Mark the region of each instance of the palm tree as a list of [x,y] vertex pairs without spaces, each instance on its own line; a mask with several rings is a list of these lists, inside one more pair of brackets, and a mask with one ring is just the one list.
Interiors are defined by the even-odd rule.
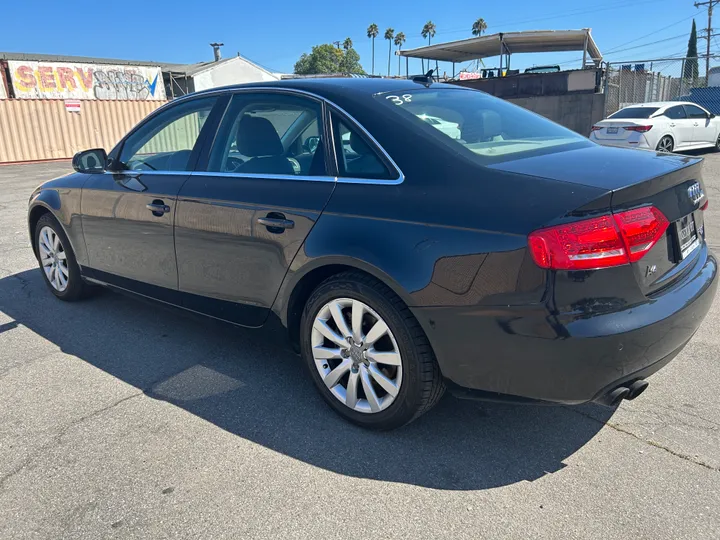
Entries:
[[[423,27],[421,33],[422,37],[428,39],[428,45],[432,44],[431,43],[431,38],[435,36],[436,32],[436,25],[432,21],[428,21]],[[436,73],[438,69],[438,65],[436,60]],[[428,65],[429,68],[429,62]],[[424,66],[423,69],[424,71]]]
[[375,57],[374,42],[379,33],[379,30],[377,24],[373,23],[367,28],[367,37],[372,39],[372,73],[374,76],[374,65]]
[[[398,47],[398,51],[401,49],[402,45],[406,40],[405,34],[402,32],[398,32],[395,37],[394,40],[394,44]],[[398,74],[400,77],[401,73],[401,58],[398,54]]]
[[346,52],[347,51],[353,47],[353,43],[351,38],[347,37],[343,42],[343,48]]
[[394,35],[394,29],[392,28],[387,28],[384,35],[384,38],[389,41],[389,45],[388,68],[388,78],[390,75],[390,68],[391,58],[392,46],[392,42]]
[[481,36],[487,28],[487,24],[483,18],[479,18],[472,24],[472,36]]

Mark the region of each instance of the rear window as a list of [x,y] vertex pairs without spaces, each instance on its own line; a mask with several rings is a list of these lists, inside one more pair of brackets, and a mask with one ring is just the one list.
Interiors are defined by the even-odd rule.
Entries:
[[647,119],[659,110],[657,107],[627,107],[629,108],[621,109],[608,117],[612,119]]
[[[420,88],[407,91],[375,94],[375,98],[414,131],[423,131],[434,135],[437,139],[459,151],[470,151],[473,157],[483,164],[493,163],[515,158],[567,150],[571,146],[582,147],[592,145],[584,137],[527,110],[482,92],[458,88]],[[428,122],[429,117],[436,122]]]

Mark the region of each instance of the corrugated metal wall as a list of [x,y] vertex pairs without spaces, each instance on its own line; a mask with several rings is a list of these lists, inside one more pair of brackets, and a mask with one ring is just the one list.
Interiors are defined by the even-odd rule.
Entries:
[[157,133],[142,147],[138,151],[139,154],[146,154],[164,152],[174,152],[180,150],[192,150],[193,147],[199,135],[202,124],[205,118],[201,118],[197,112],[186,115],[176,120]]
[[152,111],[166,102],[160,101],[116,101],[82,100],[80,113],[67,112],[63,100],[0,100],[0,162],[26,161],[65,158],[70,158],[78,151],[91,148],[102,147],[109,151],[123,135]]

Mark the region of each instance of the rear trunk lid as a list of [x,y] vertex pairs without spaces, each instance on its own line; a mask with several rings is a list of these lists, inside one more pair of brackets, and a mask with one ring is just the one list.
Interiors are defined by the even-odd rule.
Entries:
[[608,140],[617,141],[626,140],[634,134],[638,135],[638,132],[627,129],[629,127],[648,126],[652,124],[646,119],[628,120],[604,120],[594,125],[600,129],[594,130],[594,136],[599,140]]
[[703,212],[699,209],[708,201],[701,175],[702,158],[594,145],[582,149],[506,162],[491,166],[498,169],[548,178],[572,184],[580,184],[607,189],[605,195],[572,212],[572,216],[609,211],[616,213],[641,206],[653,205],[670,221],[666,233],[642,259],[632,265],[636,280],[644,295],[650,295],[669,285],[679,278],[691,264],[704,240]]
[[621,212],[628,209],[651,204],[660,211],[670,222],[665,235],[642,259],[632,265],[638,282],[645,294],[650,294],[670,284],[682,275],[684,270],[688,268],[698,253],[700,245],[704,242],[704,213],[701,209],[707,201],[704,184],[701,176],[702,160],[694,159],[685,166],[665,174],[614,190],[611,199],[612,212]]

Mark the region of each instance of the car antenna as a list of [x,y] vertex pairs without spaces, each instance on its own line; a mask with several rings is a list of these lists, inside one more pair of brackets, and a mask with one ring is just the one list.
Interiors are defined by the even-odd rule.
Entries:
[[412,81],[419,84],[423,84],[427,88],[429,88],[433,81],[433,75],[434,69],[430,69],[425,75],[419,76],[413,76]]

